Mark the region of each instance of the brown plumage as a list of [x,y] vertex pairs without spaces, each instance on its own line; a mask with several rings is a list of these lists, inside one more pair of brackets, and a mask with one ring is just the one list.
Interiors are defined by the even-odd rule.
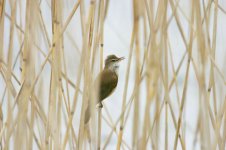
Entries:
[[116,87],[118,82],[118,77],[116,73],[117,72],[112,71],[108,69],[105,69],[99,74],[98,79],[96,83],[98,84],[99,82],[98,90],[99,88],[98,94],[99,92],[98,96],[98,100],[100,100],[97,102],[101,102],[102,101],[111,94],[112,94],[112,93]]
[[[95,83],[100,85],[94,85],[99,89],[98,94],[98,101],[95,103],[98,104],[99,102],[100,106],[101,107],[102,107],[102,103],[101,102],[106,98],[112,94],[116,87],[118,82],[118,78],[116,73],[110,70],[103,70],[103,72],[101,72],[97,78],[96,82]],[[88,103],[88,106],[85,113],[85,124],[88,123],[88,122],[90,118],[90,103]]]
[[[118,77],[117,72],[119,65],[118,67],[118,62],[124,59],[123,57],[119,58],[114,55],[110,55],[106,58],[105,63],[105,67],[101,73],[100,73],[95,81],[95,88],[99,89],[98,90],[98,99],[96,103],[97,105],[99,102],[100,106],[101,108],[102,106],[102,101],[112,94],[116,87],[118,82]],[[85,113],[85,124],[88,123],[88,122],[90,118],[90,105],[89,102]]]

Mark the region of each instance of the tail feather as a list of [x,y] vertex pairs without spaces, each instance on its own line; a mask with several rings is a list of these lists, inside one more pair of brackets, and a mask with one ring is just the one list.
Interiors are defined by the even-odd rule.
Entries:
[[83,123],[87,124],[89,122],[91,113],[90,110],[90,105],[88,105],[85,112],[85,117],[84,121],[86,121]]

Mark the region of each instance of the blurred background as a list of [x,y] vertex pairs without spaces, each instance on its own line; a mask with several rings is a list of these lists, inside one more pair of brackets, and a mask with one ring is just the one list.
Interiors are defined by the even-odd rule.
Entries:
[[[226,1],[221,0],[88,0],[0,0],[0,113],[0,131],[1,149],[98,149],[162,149],[215,149],[224,150],[226,141],[226,25]],[[92,117],[88,125],[83,124],[85,108],[89,100],[94,100],[89,98],[93,90],[91,85],[104,66],[104,59],[113,53],[119,57],[125,56],[125,60],[120,63],[118,84],[114,93],[102,102],[104,106],[100,114],[96,106],[92,107]]]

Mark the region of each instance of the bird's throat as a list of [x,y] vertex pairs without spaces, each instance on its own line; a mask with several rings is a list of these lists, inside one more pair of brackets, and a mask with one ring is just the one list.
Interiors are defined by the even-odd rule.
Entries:
[[111,70],[111,71],[116,73],[118,75],[119,64],[118,63],[114,63],[110,65],[105,68],[106,69]]

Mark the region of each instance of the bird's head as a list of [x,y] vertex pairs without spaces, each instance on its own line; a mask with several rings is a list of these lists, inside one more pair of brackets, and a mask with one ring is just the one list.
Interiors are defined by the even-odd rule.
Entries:
[[109,55],[105,60],[105,69],[109,69],[113,71],[117,72],[117,71],[119,67],[119,62],[125,58],[123,57],[118,57],[114,55]]

